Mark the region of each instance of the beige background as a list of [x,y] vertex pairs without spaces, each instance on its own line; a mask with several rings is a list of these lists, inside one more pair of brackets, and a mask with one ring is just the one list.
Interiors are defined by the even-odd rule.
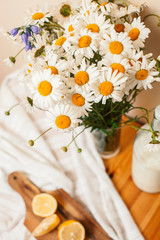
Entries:
[[[8,31],[15,27],[22,25],[23,21],[23,17],[24,11],[28,8],[36,5],[37,4],[43,4],[44,0],[0,0],[0,25],[4,27],[6,31]],[[9,40],[5,39],[5,37],[0,33],[0,84],[6,75],[17,69],[22,66],[23,62],[21,58],[18,59],[16,65],[12,68],[10,68],[3,63],[3,59],[7,58],[8,56],[13,55],[18,52],[19,46],[15,45]],[[153,52],[155,58],[160,54],[160,27],[157,27],[157,19],[153,17],[149,17],[145,22],[147,26],[151,29],[151,33],[149,38],[146,43],[146,52]],[[152,90],[143,91],[138,97],[135,105],[147,107],[149,109],[153,108],[160,103],[160,83],[154,83]],[[144,14],[153,13],[160,15],[160,0],[131,0],[132,3],[140,5],[145,1],[149,7],[145,10]],[[46,0],[45,2],[55,4],[53,2],[58,0]]]

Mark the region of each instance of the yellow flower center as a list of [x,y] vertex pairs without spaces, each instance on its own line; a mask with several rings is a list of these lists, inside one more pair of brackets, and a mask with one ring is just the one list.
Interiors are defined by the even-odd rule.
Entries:
[[[70,32],[74,31],[73,25],[71,25],[73,24],[69,25],[68,30],[68,32]],[[70,36],[74,36],[74,33],[70,33]]]
[[65,129],[69,127],[71,125],[71,121],[70,117],[69,117],[65,115],[60,115],[56,118],[55,122],[56,126],[61,129]]
[[99,8],[108,4],[108,2],[106,2],[102,3],[101,5],[99,5],[98,9],[101,9]]
[[72,32],[74,29],[72,23],[70,26],[69,24],[68,31],[68,32]]
[[51,69],[51,74],[57,75],[58,73],[57,67],[56,69],[54,66],[48,66],[47,69]]
[[84,12],[84,16],[86,16],[86,13],[89,15],[90,15],[90,14],[89,10],[87,10],[85,14]]
[[123,24],[116,24],[114,27],[115,31],[119,33],[122,32],[124,32],[124,28],[125,28]]
[[141,56],[138,60],[138,61],[142,62],[142,58]]
[[64,45],[63,44],[66,40],[66,38],[62,36],[56,40],[55,45],[60,46]]
[[135,41],[138,37],[140,33],[139,29],[138,28],[134,28],[129,31],[128,36],[132,39],[130,40]]
[[78,46],[81,48],[87,47],[91,44],[92,40],[90,36],[86,35],[85,35],[81,37],[80,36]]
[[144,69],[140,70],[136,73],[136,79],[139,80],[145,80],[148,76],[148,71]]
[[38,86],[38,91],[40,95],[44,96],[48,96],[52,91],[52,86],[48,81],[44,80],[45,81],[40,82]]
[[109,48],[110,52],[113,54],[121,54],[122,50],[123,52],[123,47],[122,43],[121,43],[118,41],[114,41],[110,43]]
[[99,85],[99,91],[102,95],[106,96],[110,95],[113,91],[113,84],[111,82],[107,81],[103,82]]
[[[29,75],[31,72],[31,70],[29,68],[28,71]],[[33,64],[29,63],[29,66],[32,67],[32,65]]]
[[72,96],[72,100],[73,104],[79,107],[83,106],[85,103],[85,98],[80,94],[76,93]]
[[111,63],[112,72],[115,72],[113,71],[118,70],[118,71],[117,75],[119,72],[124,73],[125,71],[124,66],[118,63],[113,63],[112,65]]
[[96,24],[89,24],[89,26],[88,24],[86,28],[89,30],[91,30],[91,32],[99,32],[99,30],[100,30],[98,25]]
[[83,71],[80,71],[76,73],[75,76],[75,81],[78,85],[82,85],[86,84],[89,80],[89,76],[87,72]]
[[38,13],[34,13],[32,16],[33,21],[34,20],[38,20],[44,17],[44,14],[41,12],[36,12]]

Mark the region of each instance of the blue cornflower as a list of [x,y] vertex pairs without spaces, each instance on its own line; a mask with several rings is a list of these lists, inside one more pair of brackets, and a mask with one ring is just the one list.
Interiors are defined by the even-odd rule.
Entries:
[[18,34],[19,28],[15,28],[13,29],[9,32],[12,36],[16,36]]

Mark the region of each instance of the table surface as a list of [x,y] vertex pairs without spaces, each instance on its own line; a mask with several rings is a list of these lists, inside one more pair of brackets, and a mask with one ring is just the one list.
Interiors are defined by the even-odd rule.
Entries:
[[160,240],[160,194],[154,194],[146,193],[137,188],[135,184],[133,183],[131,175],[132,150],[133,143],[136,132],[133,128],[129,127],[124,127],[126,128],[122,128],[120,142],[121,146],[121,150],[119,154],[115,157],[104,161],[105,167],[106,167],[106,171],[109,175],[113,182],[120,195],[124,201],[133,217],[141,232],[146,240]]

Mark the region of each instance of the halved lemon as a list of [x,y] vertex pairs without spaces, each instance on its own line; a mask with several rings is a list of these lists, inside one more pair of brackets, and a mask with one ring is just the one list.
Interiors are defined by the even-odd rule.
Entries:
[[60,217],[59,219],[58,215],[54,214],[50,216],[41,221],[41,222],[35,229],[32,233],[32,235],[36,237],[43,236],[43,235],[48,233],[57,227],[60,222]]
[[35,195],[32,201],[32,209],[34,214],[41,217],[47,217],[52,215],[57,209],[57,201],[52,195],[45,193],[42,193]]
[[85,238],[85,229],[81,223],[77,221],[73,220],[68,220],[61,224],[60,228],[59,226],[58,234],[59,240],[84,240]]

